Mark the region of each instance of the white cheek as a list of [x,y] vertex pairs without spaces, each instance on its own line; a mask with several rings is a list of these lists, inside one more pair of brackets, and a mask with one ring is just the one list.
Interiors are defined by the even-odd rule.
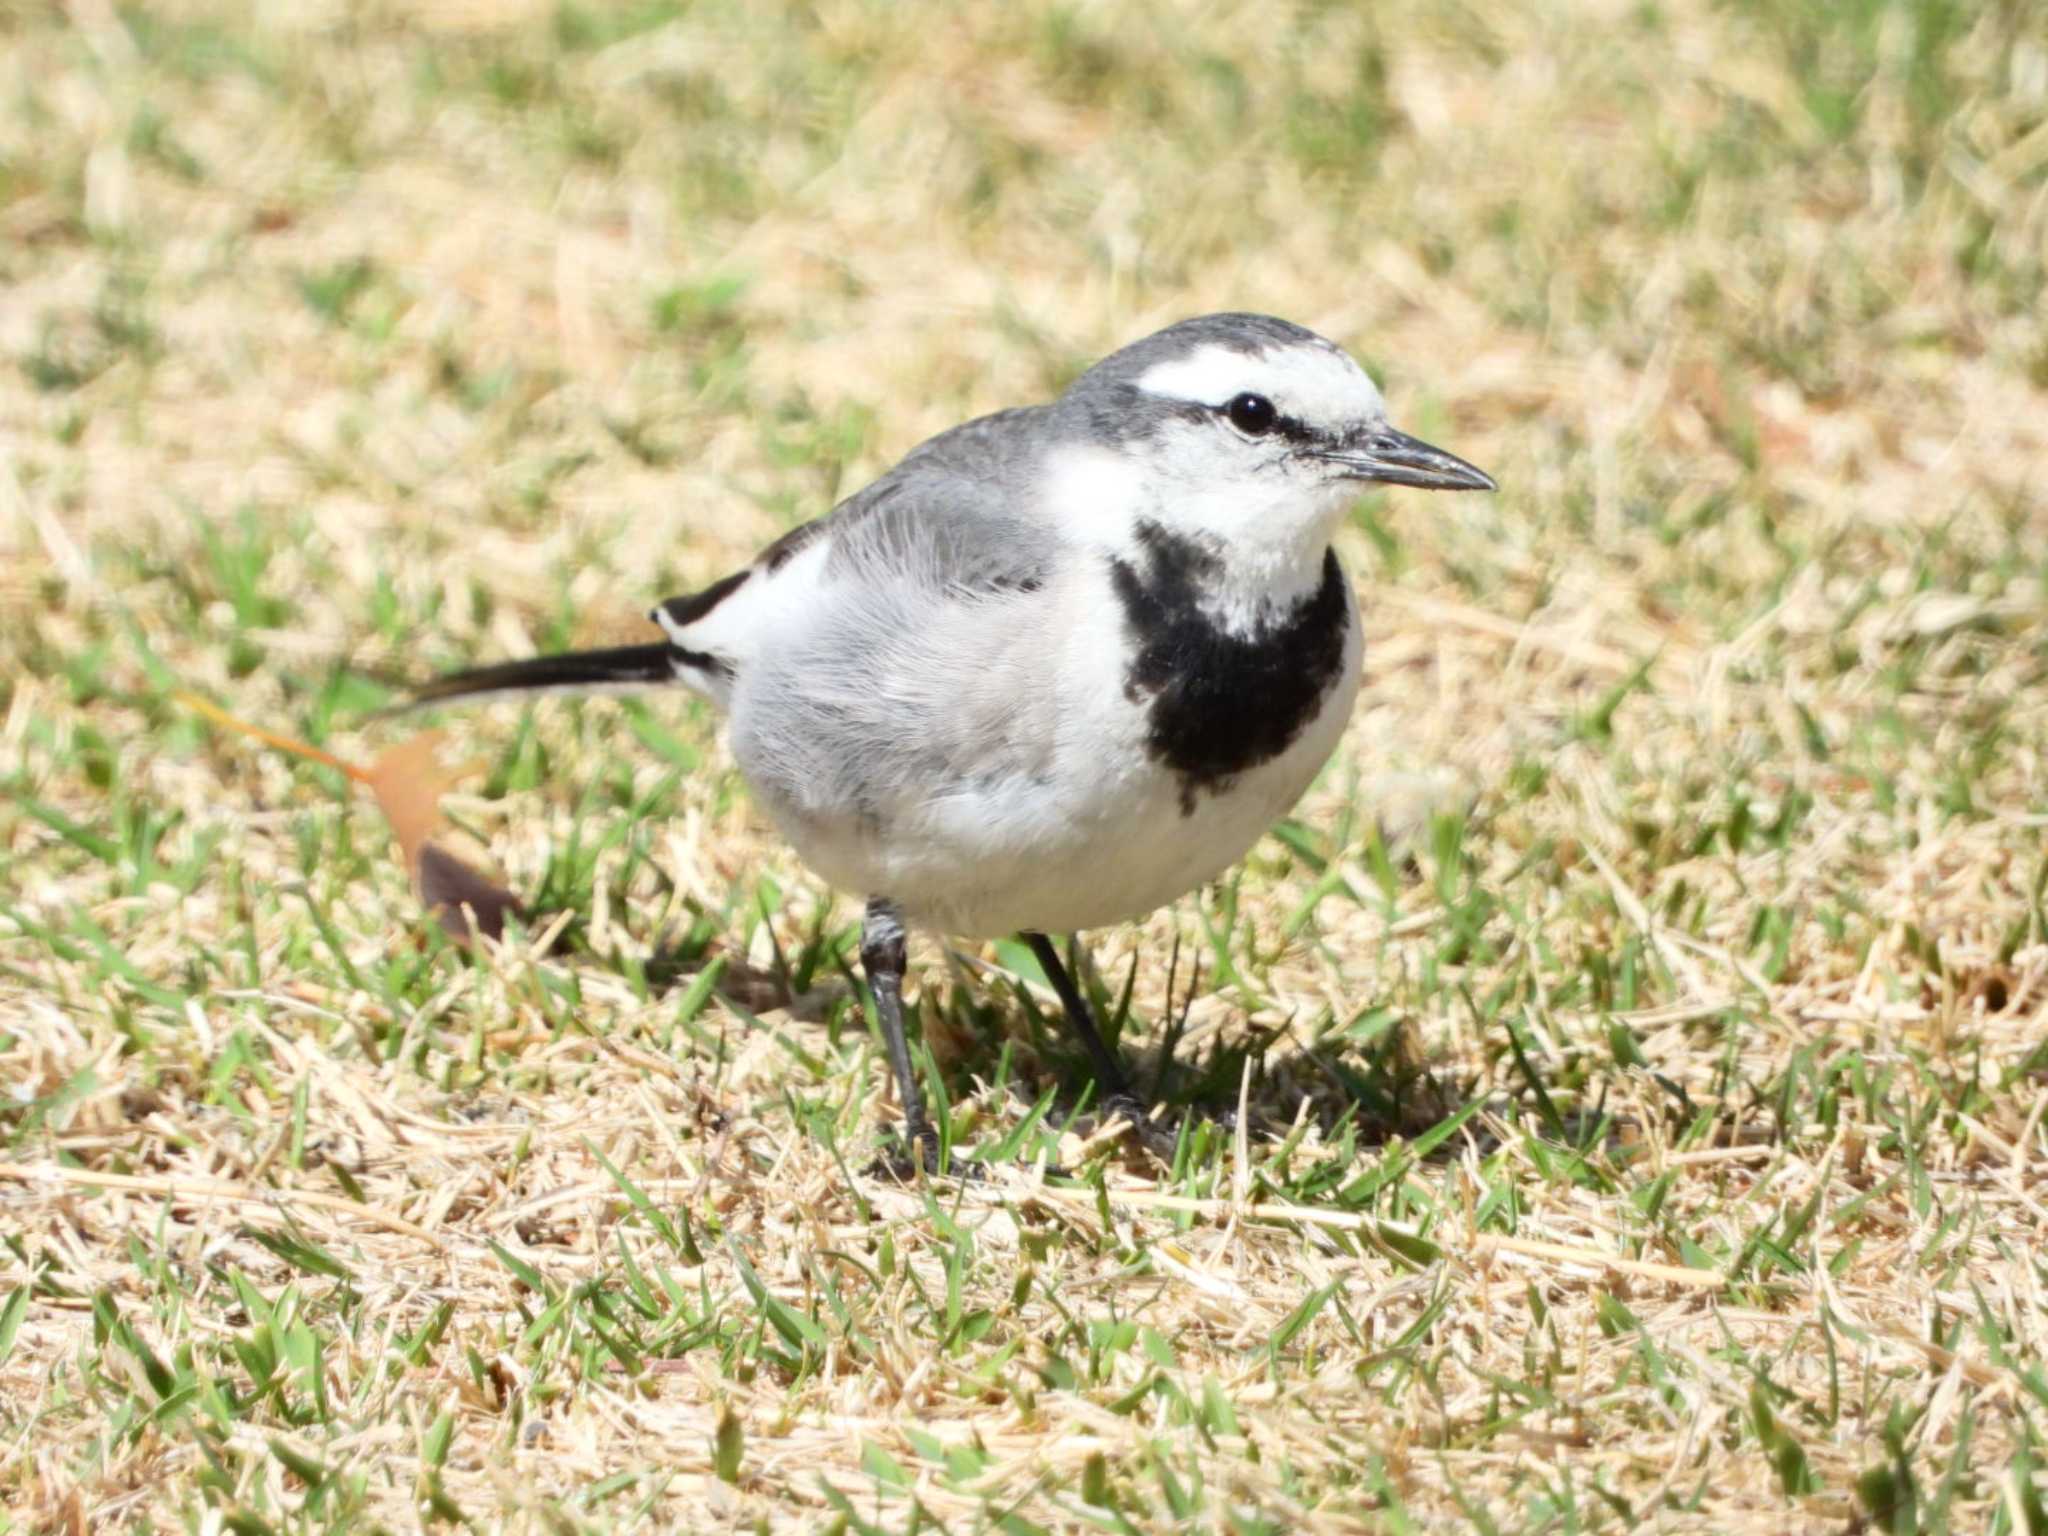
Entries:
[[1105,448],[1068,445],[1053,452],[1045,466],[1044,510],[1062,534],[1079,543],[1120,542],[1134,519],[1145,508],[1147,479],[1142,463],[1131,456]]

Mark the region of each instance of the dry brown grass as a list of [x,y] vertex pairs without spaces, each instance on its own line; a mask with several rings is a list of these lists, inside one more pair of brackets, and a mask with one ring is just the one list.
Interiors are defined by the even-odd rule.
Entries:
[[[0,817],[0,1529],[413,1527],[993,1529],[2036,1530],[2048,1320],[2042,1293],[2048,582],[2048,40],[2024,3],[1461,7],[698,5],[669,18],[507,3],[127,10],[85,0],[0,11],[0,629],[7,647]],[[1370,502],[1347,549],[1369,609],[1368,679],[1345,752],[1239,884],[1096,943],[1112,990],[1134,960],[1143,1046],[1164,1040],[1174,935],[1208,958],[1180,1061],[1274,1030],[1238,1136],[1211,1136],[1168,1173],[1072,1127],[1028,1139],[1084,1176],[1057,1180],[1018,1155],[978,1183],[911,1191],[858,1175],[888,1114],[884,1070],[840,977],[846,919],[757,825],[701,712],[596,705],[460,721],[490,777],[450,806],[552,922],[475,962],[431,940],[373,811],[320,771],[210,734],[168,701],[177,686],[365,757],[403,729],[362,723],[383,678],[630,630],[649,599],[702,581],[966,413],[1045,395],[1090,358],[1175,316],[1229,306],[1281,312],[1355,345],[1408,425],[1496,472],[1500,497]],[[1068,1074],[985,956],[927,946],[923,1017],[968,1144],[1000,1135]]]

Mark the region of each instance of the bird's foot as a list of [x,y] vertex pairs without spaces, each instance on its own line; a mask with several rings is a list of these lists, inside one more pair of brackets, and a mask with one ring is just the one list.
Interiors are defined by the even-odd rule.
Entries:
[[942,1169],[940,1140],[936,1128],[928,1124],[919,1128],[915,1137],[907,1137],[876,1158],[865,1170],[870,1177],[887,1178],[900,1183],[915,1183],[920,1176],[935,1177],[941,1174],[965,1181],[979,1180],[983,1175],[975,1164],[960,1156],[957,1150]]
[[1101,1126],[1106,1129],[1119,1119],[1129,1125],[1134,1142],[1160,1161],[1171,1164],[1178,1139],[1173,1128],[1154,1117],[1151,1106],[1129,1089],[1112,1092],[1102,1102],[1100,1114]]
[[920,1174],[936,1176],[940,1171],[940,1143],[936,1128],[927,1124],[917,1127],[890,1148],[877,1157],[867,1170],[870,1176],[884,1177],[905,1183],[915,1182]]

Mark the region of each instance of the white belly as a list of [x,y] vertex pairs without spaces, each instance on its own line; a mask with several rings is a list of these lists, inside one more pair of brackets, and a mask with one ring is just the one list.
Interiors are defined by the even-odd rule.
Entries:
[[1170,903],[1227,870],[1300,798],[1335,748],[1356,697],[1362,643],[1354,611],[1341,668],[1313,715],[1282,752],[1218,785],[1188,790],[1180,777],[1147,754],[1145,706],[1126,694],[1122,640],[1114,613],[1104,609],[1100,628],[1090,624],[1047,669],[1061,691],[1051,754],[1015,776],[953,785],[898,810],[883,827],[841,817],[813,821],[768,804],[783,834],[820,877],[852,894],[889,897],[917,926],[965,937],[993,937],[1024,931],[1068,932],[1128,921]]

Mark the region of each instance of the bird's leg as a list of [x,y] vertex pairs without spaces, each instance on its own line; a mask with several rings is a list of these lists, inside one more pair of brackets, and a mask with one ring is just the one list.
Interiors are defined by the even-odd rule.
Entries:
[[1141,1129],[1148,1123],[1145,1106],[1133,1091],[1124,1069],[1100,1034],[1091,1009],[1049,938],[1041,932],[1028,932],[1022,935],[1059,997],[1070,1024],[1090,1056],[1098,1085],[1102,1109],[1122,1113]]
[[906,1039],[901,996],[903,978],[907,965],[907,940],[901,913],[892,901],[874,897],[865,908],[860,949],[862,968],[875,1001],[877,1014],[904,1111],[906,1148],[911,1159],[933,1172],[937,1164],[937,1138],[927,1120]]

